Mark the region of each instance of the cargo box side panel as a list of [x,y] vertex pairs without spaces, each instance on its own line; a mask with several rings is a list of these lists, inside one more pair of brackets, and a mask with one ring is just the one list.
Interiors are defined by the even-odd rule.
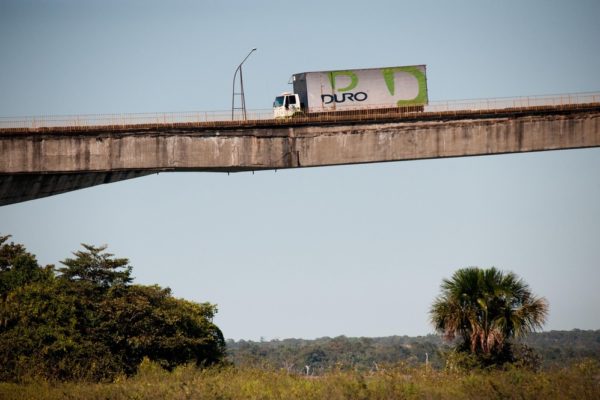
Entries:
[[308,105],[311,112],[332,111],[343,109],[378,108],[397,107],[428,104],[428,99],[426,77],[426,68],[423,64],[418,66],[410,66],[352,70],[313,72],[305,73]]
[[309,106],[308,93],[306,79],[306,73],[299,73],[301,74],[296,74],[292,76],[293,84],[293,89],[295,94],[298,94],[302,108],[305,112]]

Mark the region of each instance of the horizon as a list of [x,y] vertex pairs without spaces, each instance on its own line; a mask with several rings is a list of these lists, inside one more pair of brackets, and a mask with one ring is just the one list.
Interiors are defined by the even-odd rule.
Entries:
[[[232,341],[236,343],[244,341],[245,342],[261,343],[278,342],[289,340],[317,341],[324,339],[335,339],[339,338],[356,339],[382,339],[394,337],[409,338],[420,338],[435,337],[445,343],[444,339],[440,337],[440,334],[430,333],[431,334],[419,335],[408,335],[398,334],[386,336],[348,336],[344,335],[332,336],[327,336],[312,338],[300,338],[296,337],[282,338],[273,338],[268,340],[264,338],[257,340],[253,340],[239,339],[237,340],[229,338],[225,338],[226,343]],[[529,335],[543,334],[555,332],[600,332],[600,329],[582,329],[574,328],[569,330],[544,330],[531,332]]]

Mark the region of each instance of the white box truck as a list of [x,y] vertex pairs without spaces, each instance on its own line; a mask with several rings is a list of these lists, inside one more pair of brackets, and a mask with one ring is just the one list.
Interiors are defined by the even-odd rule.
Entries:
[[428,102],[426,71],[426,65],[405,66],[363,69],[309,72],[294,74],[291,79],[293,86],[293,93],[284,93],[276,98],[273,105],[274,118],[285,118],[297,115],[306,115],[335,112],[369,110],[373,109],[400,110],[404,109],[418,111],[422,109]]

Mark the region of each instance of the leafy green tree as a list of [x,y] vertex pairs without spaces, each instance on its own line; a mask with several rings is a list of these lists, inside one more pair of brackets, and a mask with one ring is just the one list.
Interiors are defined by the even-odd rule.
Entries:
[[7,235],[5,236],[0,236],[0,299],[5,299],[9,291],[15,288],[22,286],[27,283],[47,279],[52,273],[53,266],[51,265],[41,269],[35,257],[27,251],[22,244],[7,243],[11,236]]
[[172,297],[170,289],[157,286],[132,285],[126,291],[112,290],[101,304],[98,314],[101,319],[97,331],[97,336],[109,336],[113,338],[110,346],[112,351],[122,355],[126,359],[128,364],[137,367],[144,357],[157,362],[169,370],[180,364],[194,362],[199,366],[214,364],[220,362],[225,352],[225,342],[221,331],[212,321],[217,310],[215,305],[207,303],[200,304]]
[[43,282],[34,282],[11,291],[1,312],[8,322],[7,326],[0,334],[0,377],[4,380],[19,380],[25,377],[34,376],[60,380],[109,380],[114,374],[124,373],[124,364],[120,362],[118,354],[111,354],[106,342],[97,338],[89,328],[93,315],[86,307],[89,301],[67,283],[58,279],[53,279]]
[[40,268],[33,256],[25,251],[23,245],[5,244],[8,237],[1,237],[0,256],[0,282],[5,282],[0,303],[0,380],[19,380],[31,376],[40,376],[48,379],[106,381],[122,374],[133,375],[145,356],[168,369],[184,363],[193,362],[200,366],[221,362],[225,352],[225,345],[222,333],[212,320],[217,310],[215,306],[208,303],[200,304],[172,297],[170,290],[154,286],[132,285],[131,270],[127,260],[105,252],[106,247],[83,245],[84,249],[74,253],[75,257],[65,260],[58,276],[53,268]]
[[126,285],[132,282],[131,272],[132,267],[128,266],[129,260],[125,258],[114,258],[113,254],[105,252],[107,245],[97,247],[86,244],[81,245],[86,249],[74,252],[75,258],[68,258],[61,262],[65,267],[59,269],[62,278],[73,281],[77,281],[88,282],[97,287],[104,288],[108,288],[115,285]]
[[437,331],[443,334],[446,340],[459,340],[458,349],[476,355],[486,364],[498,364],[513,359],[510,339],[521,337],[542,327],[548,313],[548,304],[544,298],[535,297],[526,283],[511,272],[505,273],[494,268],[486,269],[473,267],[457,270],[450,280],[444,279],[441,286],[442,293],[434,302],[430,310],[431,320]]

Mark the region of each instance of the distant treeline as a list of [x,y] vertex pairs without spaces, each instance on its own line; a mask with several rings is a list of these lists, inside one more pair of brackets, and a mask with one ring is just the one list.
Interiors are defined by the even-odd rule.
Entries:
[[[427,363],[433,368],[443,368],[445,360],[444,354],[451,351],[451,345],[444,343],[438,335],[428,335],[415,337],[403,336],[395,336],[375,338],[351,338],[343,336],[332,338],[326,337],[313,340],[291,339],[255,342],[242,340],[238,341],[228,340],[227,345],[228,358],[234,365],[242,367],[267,367],[305,373],[316,374],[336,369],[376,370],[401,363],[415,366]],[[543,368],[568,364],[580,359],[589,358],[600,360],[600,330],[587,331],[574,330],[570,331],[554,331],[530,334],[522,343],[533,349]]]

